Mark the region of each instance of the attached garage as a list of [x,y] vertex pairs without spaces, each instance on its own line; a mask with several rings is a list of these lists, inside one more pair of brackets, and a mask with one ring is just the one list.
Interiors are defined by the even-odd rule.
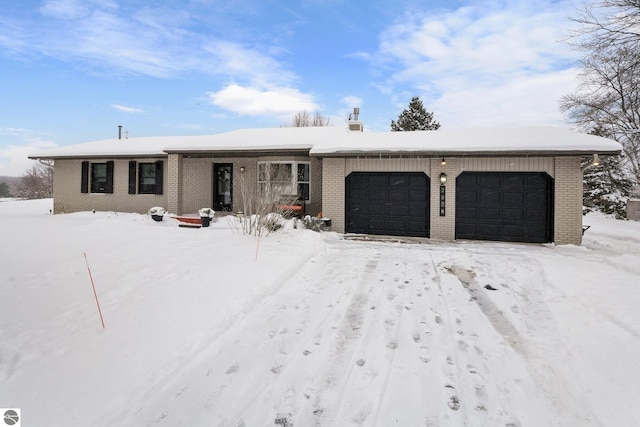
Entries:
[[553,241],[553,180],[546,172],[463,172],[456,179],[456,197],[455,238],[518,242],[544,243]]
[[426,174],[417,172],[353,172],[346,177],[345,186],[345,208],[346,232],[367,234],[420,237],[429,237],[429,218],[430,180]]

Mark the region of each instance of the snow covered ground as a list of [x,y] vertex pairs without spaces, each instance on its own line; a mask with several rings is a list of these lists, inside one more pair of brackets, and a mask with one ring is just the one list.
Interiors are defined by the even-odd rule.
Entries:
[[[50,215],[51,201],[0,201],[0,408],[21,408],[22,426],[526,426],[640,426],[640,272],[640,224],[588,215],[584,223],[591,225],[581,247],[474,242],[450,243],[346,240],[335,234],[288,228],[261,239],[243,235],[225,218],[204,229],[180,229],[173,219],[158,223],[143,215],[106,212]],[[89,263],[107,328],[102,329],[87,267]]]

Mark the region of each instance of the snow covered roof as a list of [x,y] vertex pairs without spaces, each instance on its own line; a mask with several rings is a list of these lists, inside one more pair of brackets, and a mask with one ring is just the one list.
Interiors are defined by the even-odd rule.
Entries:
[[28,157],[45,159],[66,158],[124,157],[155,157],[175,153],[267,152],[298,151],[308,152],[314,156],[340,156],[378,154],[467,155],[569,154],[618,154],[621,150],[621,145],[613,140],[554,127],[490,128],[464,129],[442,129],[435,131],[397,132],[355,132],[341,127],[326,127],[243,129],[214,135],[146,137],[123,139],[111,139],[60,147],[32,154]]
[[324,141],[311,150],[311,155],[331,155],[335,156],[374,153],[414,153],[438,155],[453,155],[520,154],[556,154],[583,153],[618,154],[621,150],[621,145],[615,141],[604,138],[555,127],[522,127],[515,128],[440,129],[435,131],[395,132],[375,133],[353,132],[344,138]]

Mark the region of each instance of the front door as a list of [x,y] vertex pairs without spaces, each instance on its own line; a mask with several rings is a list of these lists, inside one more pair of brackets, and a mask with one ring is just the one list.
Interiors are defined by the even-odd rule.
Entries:
[[213,170],[213,184],[214,192],[213,196],[214,206],[213,205],[214,210],[223,211],[231,211],[232,207],[233,187],[232,188],[233,176],[233,164],[229,163],[214,163]]

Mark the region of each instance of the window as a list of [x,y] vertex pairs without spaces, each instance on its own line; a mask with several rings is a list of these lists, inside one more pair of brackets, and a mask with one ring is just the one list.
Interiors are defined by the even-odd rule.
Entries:
[[128,194],[163,194],[163,161],[149,162],[143,162],[129,161],[129,179]]
[[277,196],[296,196],[298,200],[310,201],[310,164],[307,162],[259,162],[258,167],[258,184],[262,195],[270,194]]
[[154,194],[156,186],[156,165],[153,163],[139,163],[139,172],[138,176],[139,180],[138,185],[138,193],[143,194]]
[[113,175],[114,163],[113,161],[109,161],[102,163],[91,163],[87,161],[82,162],[81,179],[81,193],[113,193]]

